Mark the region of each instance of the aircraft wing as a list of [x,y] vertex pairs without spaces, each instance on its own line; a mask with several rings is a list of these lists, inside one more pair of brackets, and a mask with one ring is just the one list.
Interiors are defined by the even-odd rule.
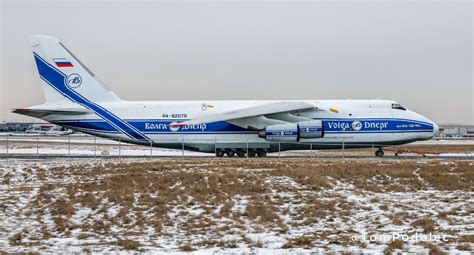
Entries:
[[215,114],[210,116],[206,116],[201,118],[197,118],[186,121],[179,123],[173,123],[169,126],[182,126],[193,125],[216,122],[221,121],[228,121],[242,123],[242,124],[238,126],[246,126],[244,122],[254,122],[255,120],[265,118],[265,115],[270,115],[300,111],[315,109],[318,108],[314,105],[306,102],[276,102],[272,103],[234,110]]

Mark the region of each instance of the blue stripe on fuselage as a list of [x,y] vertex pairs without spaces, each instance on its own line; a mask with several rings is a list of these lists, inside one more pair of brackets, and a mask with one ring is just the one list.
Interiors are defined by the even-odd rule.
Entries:
[[[416,121],[401,119],[340,119],[338,120],[332,119],[329,122],[323,119],[324,133],[335,134],[349,133],[353,134],[366,133],[400,133],[423,132],[433,132],[433,125]],[[131,119],[126,121],[142,132],[149,134],[163,134],[172,133],[195,134],[226,133],[256,133],[223,121],[205,124],[188,126],[170,129],[169,124],[173,122],[179,122],[186,121],[186,119],[178,120],[169,120],[163,119],[149,120]],[[113,131],[113,127],[101,120],[70,120],[66,121],[57,121],[56,124],[67,126],[72,128],[76,127],[108,131]],[[361,129],[357,131],[352,129],[351,125],[353,121],[359,121],[362,125]],[[339,122],[342,124],[334,124],[334,122]]]
[[380,119],[370,118],[357,118],[355,119],[332,119],[322,120],[325,133],[363,133],[384,132],[382,133],[391,132],[433,132],[433,125],[429,123],[414,120],[402,119],[378,118]]
[[151,141],[150,139],[134,127],[107,110],[97,104],[94,103],[85,98],[67,86],[65,81],[67,76],[63,73],[52,66],[35,53],[34,52],[35,61],[41,78],[53,88],[72,101],[81,105],[91,110],[110,124],[115,130],[119,130],[131,138],[139,140],[146,140]]

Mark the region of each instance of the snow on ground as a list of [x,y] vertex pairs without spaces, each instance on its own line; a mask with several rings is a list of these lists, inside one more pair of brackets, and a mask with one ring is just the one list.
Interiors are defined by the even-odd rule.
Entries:
[[474,248],[473,173],[474,161],[322,161],[278,159],[228,160],[204,158],[196,159],[131,160],[119,161],[113,160],[0,161],[0,251],[13,252],[115,252],[131,250],[147,252],[181,253],[191,251],[197,254],[226,253],[298,254],[320,252],[351,252],[374,253],[397,251],[428,254],[429,250],[469,254]]
[[95,156],[99,157],[114,156],[176,156],[209,156],[210,154],[188,151],[176,150],[128,144],[99,138],[95,141],[93,137],[39,137],[39,139],[27,137],[17,137],[9,138],[8,143],[8,150],[6,138],[0,138],[0,154],[7,154],[12,156],[16,155],[43,156]]
[[[158,148],[149,149],[151,148],[137,146],[131,147],[126,147],[119,149],[117,147],[103,146],[96,148],[92,147],[90,148],[73,146],[69,149],[62,146],[48,145],[50,146],[37,148],[35,147],[21,147],[13,146],[9,148],[8,153],[13,156],[16,155],[30,155],[34,156],[36,155],[43,156],[47,155],[52,156],[56,155],[61,156],[95,156],[99,157],[116,156],[139,156],[141,157],[158,156],[209,156],[213,154],[185,151]],[[4,148],[3,153],[6,153]],[[2,153],[1,149],[0,153]]]

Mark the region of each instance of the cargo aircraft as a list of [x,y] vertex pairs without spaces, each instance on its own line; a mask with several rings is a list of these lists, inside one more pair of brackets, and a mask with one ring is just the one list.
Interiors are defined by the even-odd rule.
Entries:
[[227,156],[250,157],[264,157],[269,152],[297,150],[374,147],[376,156],[383,157],[383,147],[430,139],[438,133],[439,128],[433,121],[390,100],[298,100],[220,101],[216,100],[194,101],[127,101],[120,98],[113,92],[65,46],[57,38],[43,35],[29,36],[33,54],[46,100],[44,104],[23,108],[14,109],[13,112],[42,119],[48,122],[95,136],[118,140],[128,143],[166,148],[182,149],[212,153],[219,157]]

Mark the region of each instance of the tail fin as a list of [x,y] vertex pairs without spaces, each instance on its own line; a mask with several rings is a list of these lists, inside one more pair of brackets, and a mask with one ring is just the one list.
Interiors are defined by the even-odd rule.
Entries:
[[47,102],[51,102],[63,100],[67,98],[75,102],[85,100],[95,102],[102,102],[119,101],[121,99],[107,87],[75,56],[56,38],[50,36],[40,35],[34,35],[30,37],[30,43],[33,48],[34,56]]

